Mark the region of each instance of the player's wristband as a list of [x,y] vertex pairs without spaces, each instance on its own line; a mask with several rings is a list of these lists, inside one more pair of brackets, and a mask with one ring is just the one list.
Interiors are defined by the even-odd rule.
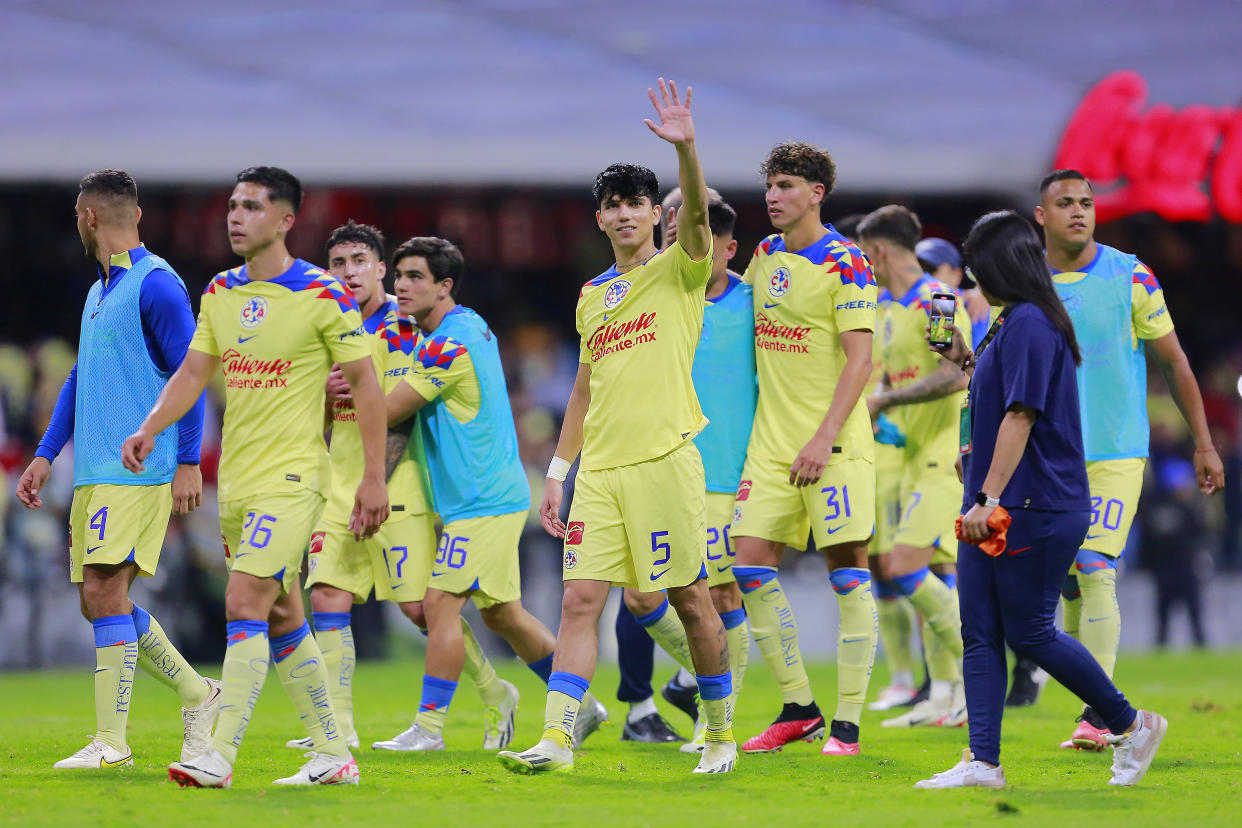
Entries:
[[565,480],[572,465],[572,462],[556,456],[554,456],[551,460],[546,477],[561,482]]

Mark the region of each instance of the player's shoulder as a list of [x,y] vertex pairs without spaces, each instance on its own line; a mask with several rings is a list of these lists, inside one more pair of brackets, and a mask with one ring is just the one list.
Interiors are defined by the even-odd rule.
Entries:
[[843,286],[853,285],[860,289],[877,286],[870,262],[856,244],[843,236],[830,226],[829,231],[815,246],[817,263],[824,266],[829,274],[837,276]]
[[424,368],[433,368],[448,369],[456,359],[468,356],[468,349],[460,340],[449,333],[438,330],[422,338],[417,347],[415,358]]
[[1144,263],[1134,257],[1133,264],[1131,270],[1132,284],[1142,286],[1146,291],[1149,296],[1162,289],[1153,271]]
[[602,273],[585,282],[580,290],[580,299],[584,297],[595,289],[611,281],[621,275],[614,265]]
[[378,333],[385,342],[390,353],[400,352],[411,356],[418,344],[418,330],[412,319],[401,314],[395,303],[387,303],[392,307],[387,307],[383,325],[379,329]]
[[228,290],[236,286],[243,277],[244,265],[217,273],[208,283],[204,289],[203,295],[215,295]]
[[784,246],[784,242],[780,233],[770,235],[762,240],[756,247],[752,256],[768,256],[785,250]]
[[298,296],[319,299],[334,303],[341,312],[352,310],[357,311],[358,307],[352,293],[342,281],[328,272],[299,258],[288,271],[272,281],[273,284],[280,285]]

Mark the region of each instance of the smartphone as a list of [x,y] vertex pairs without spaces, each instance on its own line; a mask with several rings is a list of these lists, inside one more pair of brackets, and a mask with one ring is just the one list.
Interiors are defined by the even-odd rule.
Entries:
[[932,346],[943,348],[948,348],[952,345],[953,333],[951,327],[956,312],[957,296],[951,293],[935,292],[931,298],[931,307],[929,313],[929,341]]

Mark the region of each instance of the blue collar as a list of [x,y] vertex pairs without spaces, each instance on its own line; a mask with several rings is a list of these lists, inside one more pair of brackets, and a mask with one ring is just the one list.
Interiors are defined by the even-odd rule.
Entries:
[[918,300],[921,288],[929,282],[935,281],[929,274],[925,272],[908,291],[905,295],[895,301],[903,307],[908,307]]

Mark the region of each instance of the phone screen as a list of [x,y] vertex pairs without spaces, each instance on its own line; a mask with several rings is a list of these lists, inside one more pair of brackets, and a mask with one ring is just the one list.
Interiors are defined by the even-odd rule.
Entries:
[[937,293],[933,294],[929,317],[930,329],[929,338],[931,343],[940,346],[949,346],[952,341],[952,333],[948,326],[953,320],[956,310],[956,296]]

